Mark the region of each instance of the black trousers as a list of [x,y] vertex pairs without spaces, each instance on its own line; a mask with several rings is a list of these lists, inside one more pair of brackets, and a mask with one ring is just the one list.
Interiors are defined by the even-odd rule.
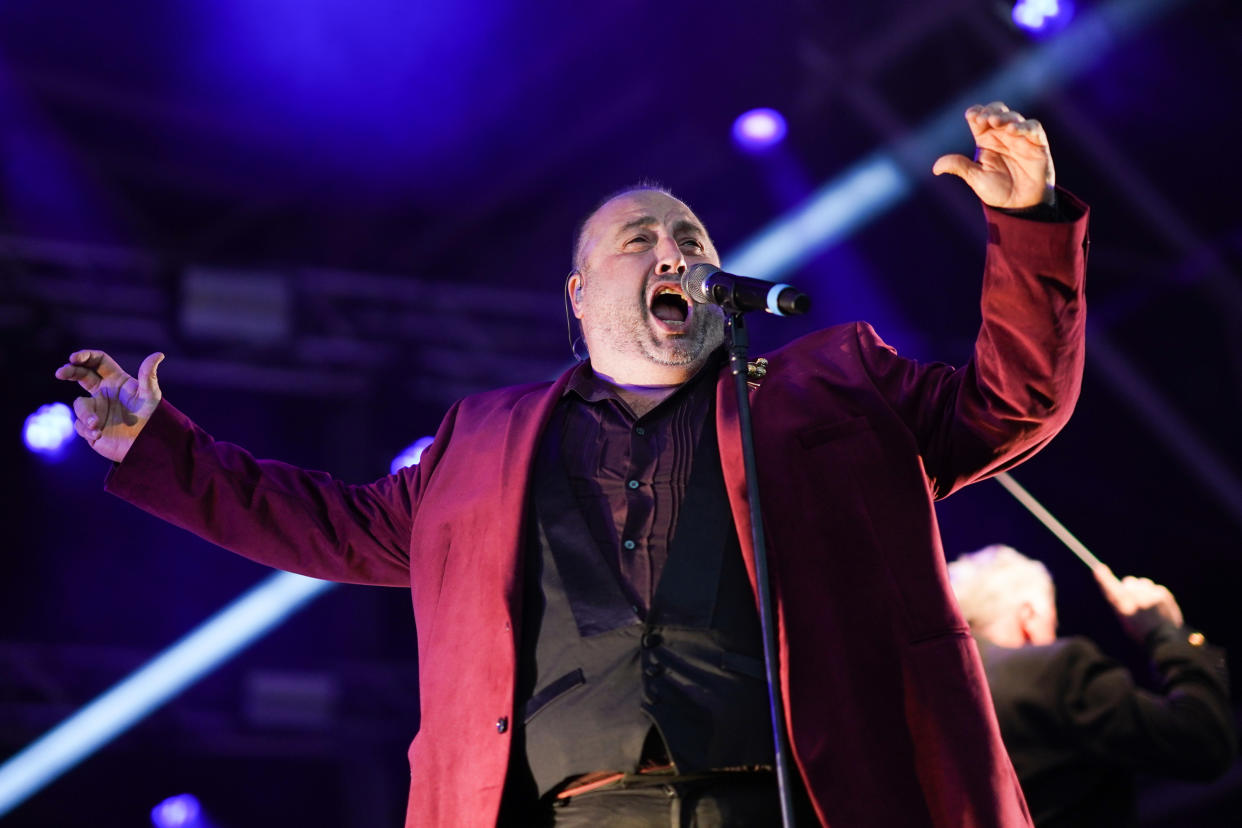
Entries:
[[[769,773],[725,773],[705,777],[669,777],[662,782],[651,777],[628,777],[613,785],[570,798],[545,802],[538,813],[527,824],[535,828],[779,828],[782,822],[775,774]],[[801,785],[795,785],[794,805],[798,828],[814,828],[820,824]]]

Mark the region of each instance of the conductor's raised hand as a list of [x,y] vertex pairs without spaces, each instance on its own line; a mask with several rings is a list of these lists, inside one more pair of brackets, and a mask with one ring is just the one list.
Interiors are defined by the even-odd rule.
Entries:
[[1119,580],[1106,565],[1101,564],[1092,570],[1105,596],[1116,612],[1120,621],[1130,636],[1141,643],[1154,628],[1165,622],[1181,627],[1184,622],[1182,611],[1171,592],[1164,586],[1149,579],[1129,576]]
[[1055,176],[1048,140],[1040,121],[1025,118],[999,101],[983,106],[971,106],[964,115],[976,142],[976,152],[974,161],[960,154],[943,155],[934,163],[933,172],[937,175],[948,173],[962,178],[985,204],[996,208],[1019,209],[1051,202]]
[[68,362],[57,369],[55,375],[58,379],[77,382],[90,396],[74,400],[75,430],[99,454],[116,462],[121,462],[162,398],[156,375],[157,366],[165,358],[162,353],[152,353],[142,362],[136,378],[128,374],[105,352],[93,350],[81,350],[70,355]]

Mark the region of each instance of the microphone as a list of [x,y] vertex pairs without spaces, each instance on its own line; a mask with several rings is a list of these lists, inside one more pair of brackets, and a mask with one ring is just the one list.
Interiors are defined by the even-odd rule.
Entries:
[[681,288],[693,301],[703,304],[715,304],[732,313],[742,313],[757,310],[763,310],[779,316],[801,315],[807,312],[811,305],[810,297],[787,284],[779,284],[763,280],[740,276],[725,272],[710,263],[700,263],[693,265],[682,277]]

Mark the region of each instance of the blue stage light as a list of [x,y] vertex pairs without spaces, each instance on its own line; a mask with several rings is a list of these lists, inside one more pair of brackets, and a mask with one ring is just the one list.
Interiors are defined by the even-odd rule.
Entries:
[[[962,149],[965,132],[962,114],[968,106],[984,101],[1002,100],[1017,109],[1067,80],[1080,75],[1110,51],[1125,36],[1149,23],[1159,14],[1188,0],[1116,0],[1092,9],[1058,37],[1033,48],[949,104],[941,112],[905,138],[859,162],[816,190],[805,202],[776,218],[724,258],[725,269],[740,273],[759,273],[776,280],[831,244],[836,243],[913,192],[914,182],[909,171],[915,169],[920,177],[926,176],[938,154]],[[1061,15],[1067,14],[1068,0],[1060,0]]]
[[737,117],[733,125],[733,136],[736,143],[742,148],[748,151],[760,151],[765,150],[777,144],[785,137],[787,130],[785,119],[778,111],[770,108],[755,108]]
[[155,828],[200,828],[203,824],[201,817],[201,807],[199,801],[192,794],[184,793],[164,800],[153,808],[151,814],[151,821]]
[[289,573],[275,573],[228,605],[144,666],[108,690],[0,766],[0,817],[4,814],[233,655],[283,621],[288,616],[335,584]]
[[425,436],[420,438],[403,450],[391,463],[390,472],[395,475],[402,468],[418,464],[424,451],[433,443],[433,437]]
[[771,223],[726,257],[725,264],[732,272],[761,273],[772,280],[793,269],[827,246],[843,238],[856,228],[906,195],[912,188],[912,183],[894,159],[881,154],[863,160],[829,184],[819,189],[803,204]]
[[1018,0],[1013,7],[1012,18],[1015,24],[1026,31],[1036,35],[1045,35],[1064,28],[1073,17],[1074,8],[1070,0]]
[[34,452],[47,456],[57,456],[72,439],[74,434],[72,409],[64,403],[57,402],[40,406],[38,410],[26,418],[23,430],[23,439],[27,448]]

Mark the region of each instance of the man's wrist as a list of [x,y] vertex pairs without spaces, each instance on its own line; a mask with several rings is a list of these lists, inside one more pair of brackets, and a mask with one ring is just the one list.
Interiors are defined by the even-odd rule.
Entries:
[[1050,186],[1045,189],[1044,198],[1037,204],[1021,208],[995,208],[1008,215],[1038,221],[1054,222],[1067,220],[1068,216],[1061,210],[1055,187]]

